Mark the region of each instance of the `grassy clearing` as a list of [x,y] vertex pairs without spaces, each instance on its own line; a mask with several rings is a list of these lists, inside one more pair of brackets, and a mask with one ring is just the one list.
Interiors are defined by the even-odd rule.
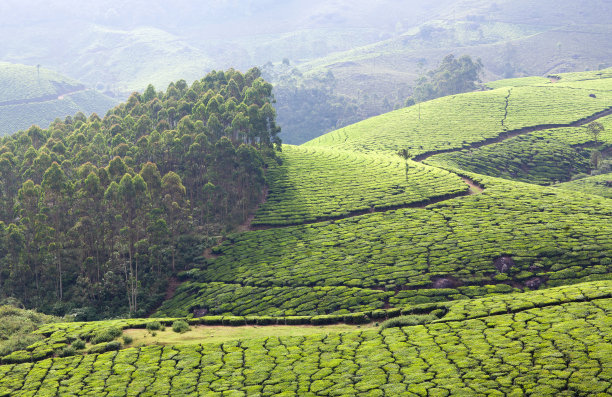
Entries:
[[282,325],[256,326],[240,326],[236,327],[220,326],[206,326],[200,325],[192,326],[189,331],[182,333],[173,332],[172,327],[167,327],[162,331],[150,331],[146,329],[126,329],[122,333],[133,338],[133,342],[127,346],[166,345],[178,345],[208,343],[223,343],[231,340],[274,337],[294,337],[321,334],[325,335],[344,332],[348,332],[373,327],[373,324],[363,325],[334,324],[336,325],[315,326],[303,325],[298,326]]

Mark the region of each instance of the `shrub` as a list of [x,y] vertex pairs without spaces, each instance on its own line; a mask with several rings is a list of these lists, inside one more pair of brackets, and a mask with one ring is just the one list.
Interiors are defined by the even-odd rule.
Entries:
[[75,355],[76,351],[76,349],[72,346],[66,346],[58,352],[58,355],[61,357],[66,357]]
[[178,333],[182,333],[186,332],[190,330],[190,326],[189,325],[186,321],[182,320],[176,320],[172,325],[172,329],[173,331]]
[[112,341],[114,342],[96,344],[90,348],[88,352],[91,353],[103,353],[109,351],[115,350],[119,350],[121,347],[121,343],[117,341]]
[[91,342],[93,345],[105,342],[109,342],[120,336],[122,334],[122,330],[116,327],[110,327],[112,328],[107,328],[99,331],[92,337]]
[[161,326],[162,326],[160,322],[158,321],[153,321],[155,322],[147,323],[146,325],[146,329],[150,331],[153,331],[160,330]]
[[381,324],[381,330],[386,328],[408,326],[412,326],[416,325],[427,324],[438,318],[434,315],[407,315],[393,318],[385,321]]
[[124,345],[128,345],[132,343],[133,342],[133,338],[131,336],[127,335],[123,335],[122,337],[124,344]]
[[76,350],[81,350],[85,348],[86,344],[82,339],[76,339],[72,344],[71,346]]

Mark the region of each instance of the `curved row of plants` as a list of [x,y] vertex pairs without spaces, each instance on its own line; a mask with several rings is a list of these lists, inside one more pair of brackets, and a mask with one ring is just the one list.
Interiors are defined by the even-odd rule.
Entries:
[[450,153],[438,154],[427,159],[426,163],[431,165],[450,164],[457,168],[481,174],[539,184],[548,184],[567,181],[577,174],[585,174],[594,168],[591,160],[592,148],[606,147],[612,143],[612,117],[608,116],[598,120],[605,129],[603,133],[598,136],[596,144],[586,127],[570,127],[538,131],[514,137],[501,142],[473,149],[466,149]]
[[322,334],[294,337],[274,337],[231,341],[220,344],[201,344],[181,346],[153,346],[62,358],[47,359],[35,362],[0,366],[0,395],[65,394],[78,390],[80,395],[122,394],[159,395],[285,394],[308,395],[358,395],[439,394],[445,395],[534,394],[543,396],[580,395],[612,392],[609,316],[612,310],[612,298],[531,308],[518,313],[502,314],[446,323],[439,323],[335,334]]
[[440,98],[372,118],[332,132],[305,143],[304,146],[321,146],[361,152],[396,152],[401,149],[409,149],[411,155],[417,157],[427,154],[468,149],[472,146],[492,143],[501,137],[510,136],[528,131],[533,127],[547,128],[566,126],[609,110],[612,106],[612,93],[608,88],[611,78],[576,83],[576,87],[550,86],[530,86],[498,88],[490,91],[477,92]]
[[410,205],[423,205],[434,199],[465,194],[468,188],[459,177],[446,171],[390,156],[370,154],[363,154],[332,149],[284,146],[280,165],[272,163],[267,172],[269,191],[266,201],[260,206],[252,223],[255,226],[297,224],[345,216],[354,212]]
[[[501,295],[495,294],[484,298],[466,299],[447,302],[432,302],[408,305],[390,309],[365,310],[352,313],[325,315],[281,316],[258,316],[210,315],[199,317],[136,319],[127,319],[90,322],[52,323],[41,326],[34,334],[39,339],[23,350],[13,350],[0,357],[1,364],[36,361],[52,356],[63,356],[95,353],[129,347],[133,347],[131,340],[122,336],[125,330],[141,328],[156,331],[163,327],[175,327],[181,322],[188,326],[213,326],[282,325],[287,326],[314,325],[318,326],[341,323],[356,325],[393,319],[395,323],[406,324],[407,321],[419,323],[460,321],[501,314],[518,313],[534,308],[552,306],[574,302],[592,301],[612,298],[611,281],[599,281],[538,291]],[[203,339],[191,341],[193,343],[207,342]]]

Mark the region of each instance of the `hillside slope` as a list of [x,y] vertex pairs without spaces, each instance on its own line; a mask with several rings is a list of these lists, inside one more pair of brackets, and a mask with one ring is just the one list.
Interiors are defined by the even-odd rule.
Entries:
[[38,125],[45,128],[57,118],[62,119],[80,112],[87,114],[96,113],[103,115],[116,104],[115,100],[85,86],[81,83],[44,68],[1,62],[0,67],[0,136],[10,134],[34,125]]
[[[48,324],[38,328],[34,344],[12,348],[0,357],[0,395],[62,394],[75,387],[84,395],[119,394],[367,396],[424,395],[528,395],[549,396],[602,395],[612,394],[612,260],[612,200],[575,185],[540,186],[548,181],[577,172],[604,172],[596,163],[584,164],[594,153],[606,158],[612,105],[612,76],[606,71],[557,76],[547,81],[538,78],[497,82],[494,90],[446,97],[370,119],[328,134],[299,147],[284,146],[278,157],[266,158],[267,197],[257,212],[233,233],[222,235],[214,247],[193,246],[190,265],[170,284],[165,301],[152,317]],[[123,108],[147,110],[159,100],[171,105],[173,90],[134,96]],[[606,131],[595,140],[583,131],[590,122],[601,122]],[[209,76],[190,89],[225,80],[225,73]],[[206,109],[235,109],[231,104],[215,104],[211,93]],[[239,122],[230,122],[225,130],[240,135]],[[139,100],[150,94],[158,95],[144,106]],[[179,143],[171,131],[164,131],[167,141]],[[507,172],[508,164],[521,164],[516,172]],[[201,193],[209,195],[215,187],[207,184]],[[556,164],[573,150],[574,156],[562,164]],[[234,91],[231,82],[218,96]],[[181,121],[176,132],[191,130]],[[593,177],[583,179],[588,185],[600,182]],[[217,125],[209,119],[204,133]],[[212,209],[204,205],[191,216]],[[195,106],[197,118],[206,108]],[[159,141],[153,136],[141,146]]]

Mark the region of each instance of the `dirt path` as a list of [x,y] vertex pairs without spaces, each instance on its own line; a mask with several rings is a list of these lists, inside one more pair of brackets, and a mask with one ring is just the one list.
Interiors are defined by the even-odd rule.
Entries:
[[46,95],[45,96],[15,100],[0,102],[0,107],[5,106],[10,106],[26,104],[39,103],[51,101],[56,100],[63,100],[67,96],[69,96],[87,90],[86,86],[78,86],[75,90]]
[[474,181],[466,177],[462,177],[462,179],[465,183],[469,185],[469,189],[468,194],[471,195],[479,194],[483,192],[485,188],[483,188]]

